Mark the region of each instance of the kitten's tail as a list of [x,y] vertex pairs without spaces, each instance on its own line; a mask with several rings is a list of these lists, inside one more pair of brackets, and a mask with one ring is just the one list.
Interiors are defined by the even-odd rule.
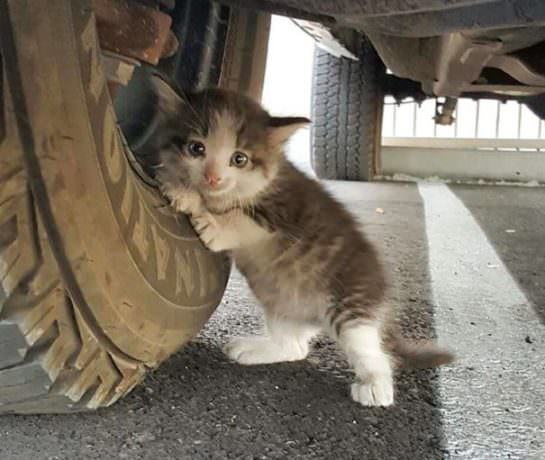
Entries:
[[454,362],[455,356],[449,351],[439,347],[433,342],[429,341],[413,342],[400,337],[396,337],[394,342],[392,351],[398,362],[398,367],[402,368],[417,369],[431,368],[436,367]]

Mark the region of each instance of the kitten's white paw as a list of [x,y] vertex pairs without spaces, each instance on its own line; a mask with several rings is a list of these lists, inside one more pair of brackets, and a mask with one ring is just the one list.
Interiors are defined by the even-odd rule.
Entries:
[[224,352],[228,357],[237,362],[244,365],[262,364],[268,361],[264,361],[264,360],[268,354],[267,346],[274,346],[270,340],[264,337],[240,337],[232,340],[224,346]]
[[200,239],[208,249],[214,252],[220,252],[229,249],[229,248],[225,241],[218,223],[210,213],[203,213],[191,217],[191,222]]
[[196,191],[185,189],[176,189],[164,188],[162,190],[163,194],[169,198],[173,207],[178,211],[190,215],[198,214],[202,209],[203,205],[202,198]]
[[287,349],[281,347],[266,337],[240,337],[232,340],[224,347],[224,352],[228,357],[237,362],[244,365],[250,365],[265,364],[289,361],[296,361],[304,358],[306,354],[299,352],[295,349]]
[[351,385],[351,395],[353,400],[365,406],[389,406],[394,404],[394,391],[392,377],[378,377],[367,383],[356,382]]

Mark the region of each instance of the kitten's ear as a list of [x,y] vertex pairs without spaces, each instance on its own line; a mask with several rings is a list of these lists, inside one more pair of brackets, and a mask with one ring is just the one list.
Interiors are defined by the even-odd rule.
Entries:
[[269,117],[268,128],[267,128],[269,139],[272,145],[279,145],[284,143],[299,129],[306,127],[311,123],[310,120],[304,117]]
[[157,96],[158,106],[161,112],[168,114],[177,113],[184,102],[182,98],[175,89],[170,86],[164,79],[154,73],[150,79],[153,90]]

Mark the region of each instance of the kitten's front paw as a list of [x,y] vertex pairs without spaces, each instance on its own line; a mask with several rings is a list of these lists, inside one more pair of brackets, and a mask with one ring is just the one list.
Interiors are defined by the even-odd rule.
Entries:
[[361,382],[356,382],[351,385],[351,395],[353,400],[365,406],[389,406],[394,404],[394,391],[392,377],[384,377],[375,377],[372,381],[363,383]]
[[229,249],[224,237],[223,238],[220,226],[212,214],[208,213],[202,213],[191,217],[191,222],[200,239],[207,248],[214,252],[220,252]]
[[169,198],[172,206],[179,212],[189,215],[194,215],[200,213],[203,207],[202,197],[195,191],[187,189],[179,189],[174,190],[170,189],[162,189],[163,194]]
[[237,362],[244,365],[249,365],[266,364],[301,360],[305,358],[306,354],[303,350],[295,347],[282,347],[277,344],[267,337],[258,337],[241,337],[231,340],[224,348],[224,352],[228,357]]
[[224,353],[231,359],[241,364],[247,365],[258,364],[262,364],[261,356],[263,353],[264,342],[270,342],[263,337],[238,337],[227,343],[223,349]]

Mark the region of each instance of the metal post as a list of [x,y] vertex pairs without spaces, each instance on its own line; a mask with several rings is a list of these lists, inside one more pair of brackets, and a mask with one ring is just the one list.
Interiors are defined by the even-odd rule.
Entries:
[[[518,108],[518,121],[517,134],[517,138],[520,139],[521,137],[521,132],[522,112],[522,104],[519,103]],[[515,151],[520,152],[520,148],[518,146]]]
[[[495,134],[495,135],[496,140],[499,136],[500,115],[500,101],[497,101],[497,111],[496,115]],[[496,148],[495,150],[497,151],[498,149]]]
[[474,137],[477,138],[478,136],[479,117],[480,113],[480,100],[477,101],[476,110],[476,114],[474,132]]
[[393,137],[397,136],[396,135],[396,127],[397,109],[398,105],[397,103],[393,105]]
[[413,102],[413,137],[416,137],[417,133],[417,119],[418,117],[417,106],[416,102]]

